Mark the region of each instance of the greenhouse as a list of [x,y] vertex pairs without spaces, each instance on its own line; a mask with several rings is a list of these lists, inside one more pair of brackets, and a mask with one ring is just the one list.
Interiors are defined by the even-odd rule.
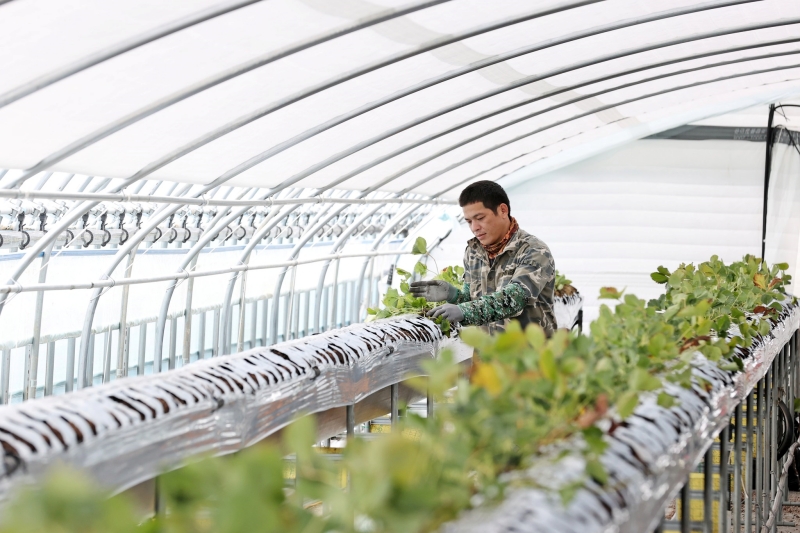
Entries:
[[0,0],[0,283],[0,532],[445,533],[490,532],[757,533],[800,532],[800,307],[794,281],[800,273],[800,2],[789,0],[173,0],[102,1]]

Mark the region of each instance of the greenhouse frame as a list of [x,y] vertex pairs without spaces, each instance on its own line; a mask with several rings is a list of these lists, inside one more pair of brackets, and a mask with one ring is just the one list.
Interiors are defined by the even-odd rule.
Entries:
[[[66,465],[100,487],[99,507],[130,497],[138,520],[127,532],[183,516],[170,492],[169,475],[189,475],[201,456],[240,456],[291,440],[291,424],[307,415],[315,420],[315,455],[344,466],[331,500],[301,493],[304,452],[282,448],[284,505],[322,531],[775,532],[800,530],[800,476],[794,463],[800,444],[800,312],[791,280],[800,270],[800,102],[800,2],[788,0],[194,0],[111,2],[96,0],[0,0],[0,279],[0,440],[5,456],[0,476],[0,532],[11,532],[55,471]],[[554,306],[558,332],[546,338],[505,321],[506,332],[495,336],[425,317],[429,302],[413,300],[408,283],[457,272],[474,231],[458,195],[469,185],[486,180],[502,185],[518,227],[547,243],[557,270]],[[390,498],[365,508],[357,485],[382,476],[399,494],[397,475],[347,451],[347,440],[360,446],[416,446],[440,458],[421,470],[446,469],[438,446],[457,446],[447,427],[476,431],[475,442],[496,454],[487,479],[467,452],[460,498],[445,499],[442,479],[415,482],[412,494],[434,484],[445,502],[409,511]],[[501,401],[518,401],[518,434],[502,449]],[[520,443],[536,416],[566,418],[536,445]],[[495,442],[483,442],[473,408],[494,421]],[[636,336],[629,346],[610,338],[612,328]],[[544,385],[556,388],[558,400],[536,396]],[[512,394],[514,379],[534,380]],[[300,531],[282,523],[264,531]],[[500,464],[510,448],[522,454]],[[570,387],[579,404],[567,406]]]

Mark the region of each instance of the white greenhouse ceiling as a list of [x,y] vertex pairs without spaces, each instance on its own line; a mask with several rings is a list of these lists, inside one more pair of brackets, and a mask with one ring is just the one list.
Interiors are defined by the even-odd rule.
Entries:
[[453,197],[470,179],[497,179],[533,163],[545,171],[665,129],[800,94],[800,2],[796,0],[561,0],[434,0],[417,2],[386,0],[139,0],[131,3],[100,0],[0,0],[0,168],[27,169],[4,187],[20,187],[26,178],[47,170],[123,179],[118,189],[141,178],[281,189],[286,187],[364,189]]

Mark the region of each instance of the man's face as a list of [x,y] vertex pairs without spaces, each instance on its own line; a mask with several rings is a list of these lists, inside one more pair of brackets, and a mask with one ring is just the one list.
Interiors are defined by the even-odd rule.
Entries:
[[505,235],[508,230],[510,222],[508,206],[505,204],[500,204],[497,209],[497,213],[495,213],[481,202],[476,202],[462,207],[464,217],[472,232],[482,245],[491,245],[501,240]]

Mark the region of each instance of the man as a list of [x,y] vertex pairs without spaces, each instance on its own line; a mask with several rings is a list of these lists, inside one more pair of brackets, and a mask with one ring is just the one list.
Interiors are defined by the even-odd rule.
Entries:
[[544,242],[520,229],[515,219],[510,214],[510,201],[504,189],[494,181],[478,181],[465,188],[459,198],[465,219],[475,237],[468,241],[464,259],[465,283],[460,290],[441,280],[413,282],[410,286],[411,293],[432,302],[447,302],[428,312],[429,316],[446,318],[453,323],[483,326],[491,333],[504,330],[510,319],[518,319],[523,329],[530,323],[538,323],[549,337],[556,327],[553,305],[555,281],[555,266],[550,250]]

